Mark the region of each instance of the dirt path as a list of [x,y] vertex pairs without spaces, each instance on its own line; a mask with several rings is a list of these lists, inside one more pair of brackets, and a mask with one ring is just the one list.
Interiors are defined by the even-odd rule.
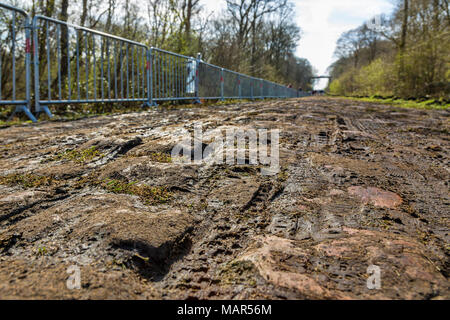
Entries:
[[[405,109],[330,98],[307,98],[177,110],[127,114],[66,122],[50,122],[0,129],[0,298],[157,299],[227,299],[358,299],[363,298],[416,299],[449,298],[449,112]],[[179,164],[169,155],[184,129],[191,129],[200,121],[205,129],[250,128],[280,129],[280,172],[273,176],[262,176],[260,165],[231,165]],[[380,270],[381,289],[369,289],[367,283],[373,276],[368,268]],[[80,269],[81,289],[69,289],[67,283],[76,267]]]

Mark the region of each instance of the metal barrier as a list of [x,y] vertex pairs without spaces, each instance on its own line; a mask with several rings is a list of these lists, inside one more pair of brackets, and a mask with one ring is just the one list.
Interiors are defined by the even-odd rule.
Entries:
[[236,72],[230,70],[224,69],[224,97],[225,97],[229,99],[239,99],[240,97],[241,92],[240,83],[240,74]]
[[149,51],[151,61],[150,98],[150,104],[154,106],[157,101],[192,100],[198,100],[198,59],[174,53],[156,48],[151,48]]
[[[53,104],[90,103],[119,102],[142,102],[146,105],[150,105],[149,85],[150,77],[150,64],[148,47],[143,44],[58,20],[39,15],[34,17],[33,22],[35,104],[36,113],[45,112],[51,117],[51,113],[47,106]],[[46,59],[40,59],[40,55],[44,55]]]
[[[0,48],[0,105],[16,105],[15,109],[10,119],[18,112],[23,112],[35,123],[36,119],[30,111],[31,101],[30,87],[31,83],[31,28],[29,16],[25,11],[12,6],[0,3],[0,26],[6,26],[6,28],[0,27],[0,37],[1,41]],[[20,82],[16,82],[19,77]],[[23,96],[18,98],[18,94]]]
[[[17,105],[13,115],[17,112],[25,112],[32,121],[37,121],[30,111],[32,101],[31,92],[32,83],[31,60],[34,66],[34,101],[36,114],[43,112],[52,117],[48,105],[74,104],[78,103],[141,102],[146,106],[155,106],[160,101],[189,100],[199,103],[203,100],[285,98],[302,96],[299,91],[269,81],[248,76],[210,64],[201,60],[200,54],[195,58],[182,55],[156,48],[149,48],[144,44],[40,15],[35,16],[32,21],[24,10],[0,3],[0,23],[7,26],[6,35],[0,31],[1,50],[0,59],[0,105]],[[19,90],[25,96],[21,99],[17,99],[16,94]],[[18,74],[22,80],[17,88],[16,79]],[[12,71],[6,75],[2,72],[5,68]],[[18,64],[22,65],[22,69],[16,69]],[[10,13],[10,19],[4,12]]]
[[223,68],[201,61],[199,65],[199,93],[200,99],[211,99],[224,100],[226,96],[225,97],[224,90],[224,79]]

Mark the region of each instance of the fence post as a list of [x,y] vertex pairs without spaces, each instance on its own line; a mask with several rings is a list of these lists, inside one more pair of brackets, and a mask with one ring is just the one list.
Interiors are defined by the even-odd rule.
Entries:
[[251,88],[251,100],[254,100],[254,91],[253,93],[254,87],[254,80],[253,78],[250,82]]
[[[31,111],[31,96],[30,85],[31,69],[30,71],[31,63],[31,23],[29,15],[24,11],[12,6],[0,3],[0,8],[4,8],[13,12],[12,34],[13,42],[12,56],[13,62],[12,61],[13,75],[12,83],[13,91],[13,100],[16,100],[15,92],[16,80],[15,73],[16,75],[15,64],[15,40],[16,42],[15,35],[16,32],[15,27],[16,17],[16,13],[23,15],[25,19],[25,83],[25,101],[23,105],[17,105],[7,121],[12,120],[16,113],[20,112],[24,112],[32,122],[37,122],[37,120]],[[1,76],[1,69],[0,71],[0,78]]]
[[224,101],[224,70],[225,69],[221,68],[221,79],[220,77],[221,85],[221,101]]
[[34,16],[32,25],[33,35],[33,47],[34,77],[35,99],[35,112],[38,118],[40,113],[45,112],[51,119],[53,116],[48,107],[40,105],[40,72],[39,68],[38,39],[38,28],[37,26],[38,16]]
[[261,96],[260,96],[263,101],[264,98],[263,81],[264,80],[260,79],[260,90]]
[[242,96],[241,87],[241,77],[239,73],[238,75],[238,88],[239,98],[240,100]]
[[149,48],[147,48],[147,63],[146,67],[147,71],[146,70],[147,75],[147,79],[148,97],[148,101],[145,105],[149,107],[154,107],[158,106],[156,102],[153,99],[153,47]]
[[31,42],[32,26],[28,15],[25,22],[26,24],[25,28],[26,38],[26,49],[25,47],[26,53],[26,95],[27,105],[22,109],[25,113],[33,122],[37,122],[37,120],[31,112],[31,91],[30,87],[31,83],[31,53],[32,47]]
[[196,65],[196,71],[195,76],[196,74],[195,85],[195,97],[194,104],[201,104],[201,101],[199,95],[199,84],[200,72],[199,74],[201,59],[201,53],[199,53],[197,54]]

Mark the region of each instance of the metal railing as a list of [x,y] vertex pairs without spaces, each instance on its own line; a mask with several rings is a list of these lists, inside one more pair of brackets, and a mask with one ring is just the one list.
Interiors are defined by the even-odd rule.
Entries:
[[[302,96],[299,91],[265,80],[252,77],[213,65],[201,60],[200,54],[194,58],[156,48],[151,48],[141,43],[37,14],[31,21],[26,11],[0,3],[0,24],[5,26],[6,34],[0,29],[1,52],[0,57],[0,105],[16,105],[15,112],[25,112],[32,121],[37,121],[30,111],[32,102],[31,88],[34,87],[34,98],[35,114],[45,113],[52,118],[49,105],[85,103],[105,103],[138,102],[146,106],[156,106],[158,102],[181,100],[190,100],[200,104],[202,100],[285,98]],[[23,98],[17,99],[16,95],[19,91],[24,94]],[[3,71],[6,67],[12,71],[5,75]],[[20,76],[20,88],[16,80]],[[23,69],[16,69],[20,63]],[[34,67],[32,76],[31,63]]]
[[220,67],[201,61],[199,65],[199,95],[201,99],[207,99],[224,100],[226,96],[225,97],[224,90],[224,69]]
[[[31,30],[30,19],[28,15],[25,11],[6,4],[0,3],[0,25],[7,27],[0,29],[0,105],[16,105],[15,109],[10,119],[18,112],[24,112],[34,123],[36,119],[30,111],[31,103]],[[18,94],[24,95],[18,98]],[[18,77],[20,80],[18,84]]]
[[[139,102],[148,103],[149,69],[148,47],[143,44],[126,39],[43,16],[38,15],[33,18],[34,69],[35,111],[38,113],[45,112],[51,117],[51,113],[47,106],[53,104],[90,103],[115,102]],[[41,43],[46,45],[41,47]]]
[[154,106],[157,101],[192,100],[198,100],[198,59],[174,53],[156,48],[150,48],[149,53],[151,61],[150,76],[150,104]]

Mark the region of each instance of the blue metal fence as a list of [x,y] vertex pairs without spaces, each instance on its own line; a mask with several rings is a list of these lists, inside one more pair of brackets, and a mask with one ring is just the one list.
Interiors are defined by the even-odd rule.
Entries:
[[149,54],[152,62],[150,69],[151,76],[150,83],[151,92],[149,104],[154,105],[159,101],[190,100],[198,100],[198,59],[174,53],[156,48],[149,48]]
[[[25,112],[32,121],[37,121],[30,111],[32,102],[31,88],[34,88],[35,115],[43,112],[52,117],[49,106],[54,105],[83,103],[132,102],[139,102],[146,106],[154,106],[163,101],[190,100],[199,103],[204,100],[283,98],[300,97],[300,92],[291,88],[265,80],[252,77],[219,67],[202,61],[200,54],[194,58],[156,48],[151,48],[141,43],[36,14],[32,20],[26,12],[12,6],[0,3],[0,50],[0,105],[16,105],[15,112]],[[19,91],[24,92],[25,96],[19,100],[16,95],[19,76],[22,86]],[[11,72],[5,74],[6,66]],[[33,80],[31,69],[33,63]]]
[[[34,72],[35,107],[36,113],[45,112],[52,117],[47,105],[62,104],[114,102],[141,102],[147,105],[150,98],[148,90],[149,84],[149,51],[146,45],[126,39],[43,16],[38,15],[33,18]],[[40,47],[40,43],[45,43],[45,51]],[[65,74],[62,74],[62,67],[65,63]],[[43,57],[39,56],[39,52],[45,52]],[[63,51],[66,57],[62,59]]]
[[[1,12],[0,22],[4,27],[0,32],[0,105],[14,105],[16,106],[11,118],[18,112],[24,112],[34,123],[36,119],[30,111],[31,103],[31,32],[30,18],[25,11],[6,4],[0,3],[0,14]],[[24,93],[23,97],[17,97],[18,91]]]

